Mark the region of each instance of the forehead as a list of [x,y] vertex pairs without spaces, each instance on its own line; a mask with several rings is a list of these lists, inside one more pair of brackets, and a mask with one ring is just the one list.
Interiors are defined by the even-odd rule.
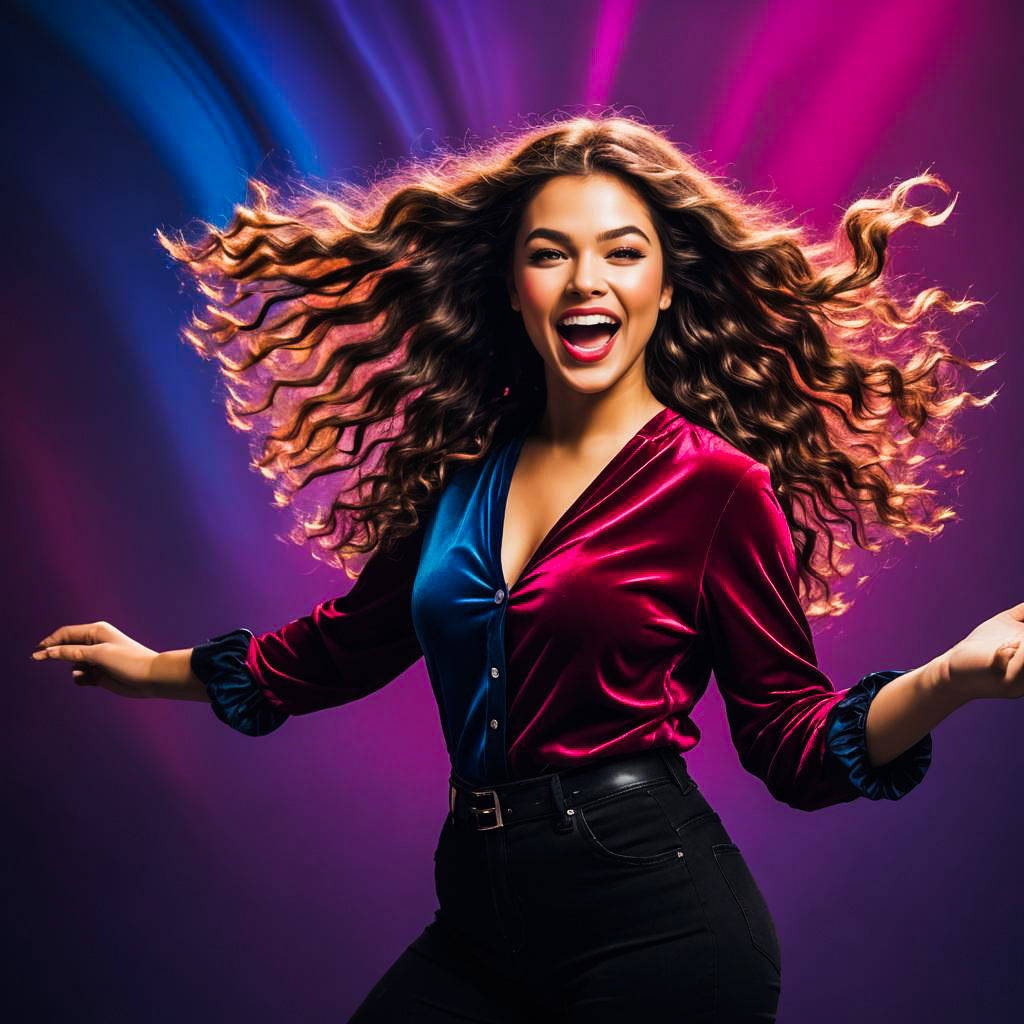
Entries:
[[525,207],[519,228],[520,235],[540,226],[561,230],[567,233],[585,235],[631,223],[645,228],[651,226],[646,204],[635,191],[614,175],[596,173],[588,176],[562,175],[551,179],[542,186]]

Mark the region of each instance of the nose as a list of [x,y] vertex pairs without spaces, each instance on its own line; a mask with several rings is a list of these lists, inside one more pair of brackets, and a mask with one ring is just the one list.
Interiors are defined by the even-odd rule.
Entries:
[[575,262],[575,268],[571,276],[569,283],[570,288],[579,293],[600,293],[602,288],[595,270],[595,260],[584,254]]

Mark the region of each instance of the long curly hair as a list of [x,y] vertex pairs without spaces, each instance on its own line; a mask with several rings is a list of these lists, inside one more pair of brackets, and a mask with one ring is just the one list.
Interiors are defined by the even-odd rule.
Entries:
[[829,581],[849,573],[841,527],[865,551],[881,550],[867,528],[880,523],[889,538],[938,534],[954,513],[920,477],[927,462],[944,476],[963,474],[934,459],[960,449],[950,421],[960,407],[991,402],[959,389],[956,367],[985,370],[997,360],[973,362],[954,354],[922,321],[939,309],[955,315],[981,303],[928,287],[900,304],[885,273],[888,237],[908,221],[929,227],[944,224],[957,199],[936,215],[906,199],[913,185],[949,186],[927,171],[898,184],[885,197],[859,199],[846,210],[832,240],[813,242],[768,202],[753,204],[670,141],[664,132],[626,116],[555,118],[482,145],[409,161],[361,186],[343,182],[328,188],[301,183],[291,192],[250,177],[252,196],[223,231],[204,221],[197,242],[156,231],[161,245],[187,270],[209,302],[181,333],[203,358],[217,357],[225,382],[229,423],[246,432],[260,424],[251,465],[276,482],[275,501],[283,509],[312,482],[341,473],[311,521],[298,520],[289,537],[354,578],[348,559],[410,535],[454,468],[481,457],[545,406],[544,366],[506,292],[513,242],[523,207],[554,175],[616,174],[647,203],[674,287],[672,306],[662,312],[643,355],[647,385],[658,400],[766,465],[795,542],[803,608],[809,617],[840,614],[850,606]]

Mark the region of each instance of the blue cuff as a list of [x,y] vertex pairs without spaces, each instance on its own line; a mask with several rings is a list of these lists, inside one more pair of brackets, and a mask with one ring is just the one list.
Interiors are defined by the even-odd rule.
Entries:
[[193,648],[190,661],[191,669],[204,682],[214,713],[222,722],[247,735],[262,736],[279,727],[290,716],[270,704],[245,664],[245,660],[253,634],[248,629],[241,628],[216,636]]
[[932,759],[932,737],[930,732],[894,759],[880,766],[872,766],[868,760],[865,735],[865,722],[870,703],[880,688],[908,670],[882,670],[865,675],[829,712],[826,736],[827,748],[846,766],[851,783],[871,800],[900,799],[922,781]]

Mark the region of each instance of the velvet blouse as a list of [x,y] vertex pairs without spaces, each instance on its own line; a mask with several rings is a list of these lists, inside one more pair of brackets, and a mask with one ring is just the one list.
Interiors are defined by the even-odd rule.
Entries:
[[765,466],[676,411],[664,407],[616,452],[545,535],[510,588],[503,577],[500,550],[508,488],[529,426],[495,443],[485,457],[457,468],[417,527],[393,552],[374,551],[351,589],[279,629],[257,635],[240,627],[193,648],[192,668],[207,687],[214,713],[225,723],[248,735],[265,735],[287,718],[349,703],[378,690],[423,657],[453,770],[466,781],[485,786],[556,771],[598,758],[664,746],[684,756],[701,738],[691,715],[713,675],[726,707],[731,737],[743,768],[762,780],[775,799],[807,811],[858,798],[899,799],[922,780],[931,760],[931,733],[885,766],[869,765],[863,727],[872,696],[904,670],[874,671],[840,691],[817,665],[811,630],[798,600],[797,560],[789,528]]

